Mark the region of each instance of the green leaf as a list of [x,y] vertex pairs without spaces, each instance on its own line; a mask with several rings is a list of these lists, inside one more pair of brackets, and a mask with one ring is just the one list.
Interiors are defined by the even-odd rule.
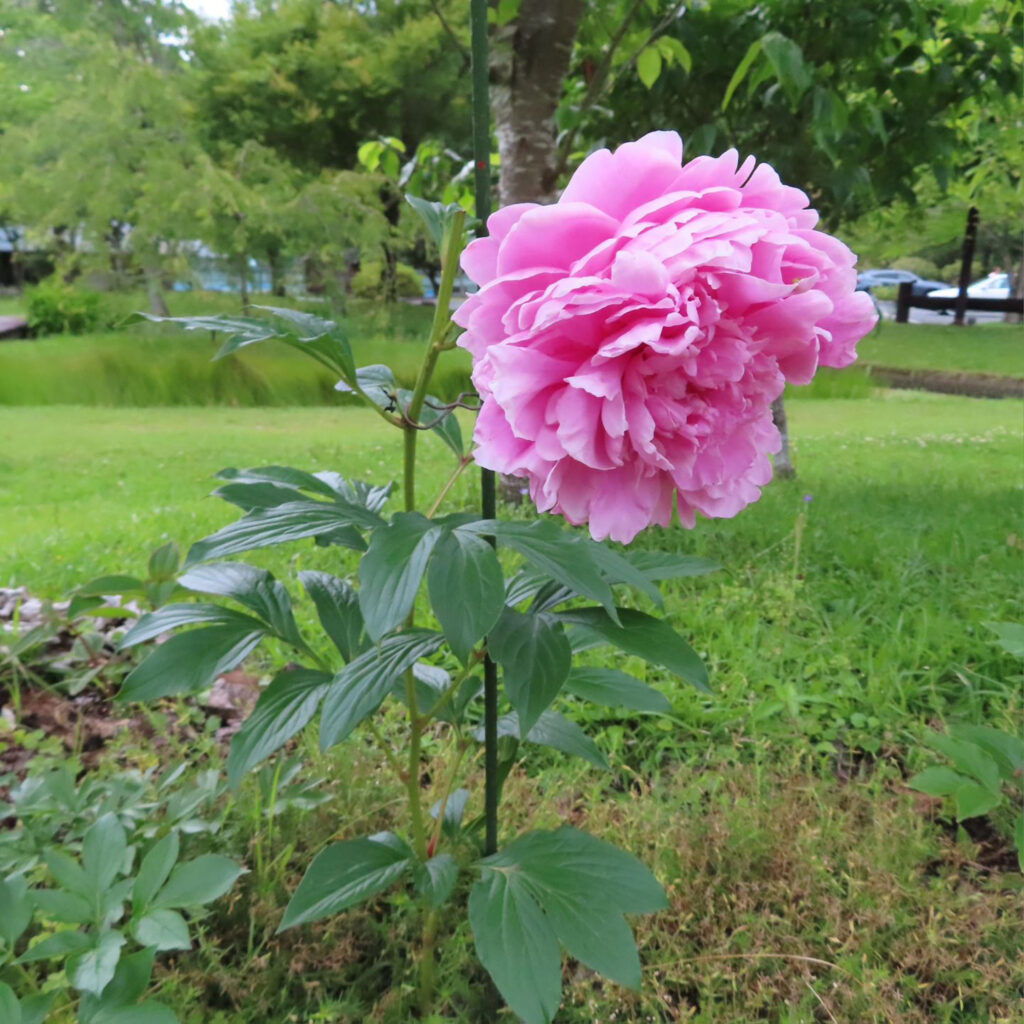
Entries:
[[32,891],[32,900],[36,907],[49,920],[70,924],[89,924],[96,915],[92,903],[83,896],[62,890],[37,889]]
[[332,502],[303,499],[283,504],[271,509],[257,509],[193,545],[189,552],[186,564],[190,565],[255,549],[331,533],[343,527],[358,526],[371,529],[381,523],[380,517],[363,507],[339,500]]
[[133,908],[137,911],[147,908],[167,879],[178,858],[179,850],[179,841],[177,832],[172,831],[155,843],[142,859],[133,887],[132,896]]
[[22,1024],[22,1016],[20,1003],[12,989],[6,983],[0,982],[0,1020],[7,1024]]
[[132,922],[132,935],[140,945],[151,948],[159,952],[174,950],[185,950],[191,948],[187,923],[179,912],[168,909],[156,909]]
[[663,694],[632,676],[618,670],[586,667],[573,667],[562,689],[574,696],[601,705],[655,713],[667,713],[671,711],[671,704]]
[[358,724],[375,711],[401,675],[418,660],[431,654],[439,648],[443,640],[442,634],[422,629],[411,629],[384,637],[377,646],[366,651],[347,665],[334,679],[323,702],[320,735],[321,748],[325,750],[346,738]]
[[590,549],[592,558],[599,567],[605,579],[611,584],[624,584],[634,587],[649,596],[660,608],[664,604],[660,591],[648,577],[633,565],[627,557],[605,546],[605,544],[591,541],[585,541]]
[[624,557],[643,575],[650,581],[655,582],[663,580],[703,575],[719,570],[721,566],[712,560],[700,557],[673,553],[637,550],[624,552]]
[[158,647],[125,678],[119,697],[123,700],[148,701],[176,694],[194,694],[206,688],[220,675],[236,667],[257,646],[264,635],[263,631],[249,631],[239,626],[211,626],[177,635]]
[[621,626],[610,620],[602,608],[579,608],[554,613],[558,619],[581,628],[585,636],[611,644],[626,653],[643,658],[650,663],[659,664],[702,691],[708,691],[708,677],[706,667],[687,642],[664,621],[635,610],[623,608],[618,609]]
[[193,567],[179,579],[181,586],[193,591],[232,598],[260,617],[278,637],[301,649],[305,645],[295,621],[290,597],[285,587],[266,570],[235,562],[224,562]]
[[[300,491],[328,498],[333,500],[339,493],[337,489],[320,476],[290,467],[272,465],[263,467],[240,469],[233,467],[225,468],[216,474],[217,478],[241,485],[257,485],[261,484],[278,487],[283,491]],[[292,493],[286,500],[293,501],[302,496]]]
[[17,875],[4,879],[0,878],[0,936],[9,947],[13,947],[17,941],[27,928],[32,918],[32,904],[28,891],[28,887],[23,877]]
[[179,1024],[178,1018],[168,1007],[161,1003],[154,1001],[147,1001],[133,1006],[126,1006],[107,1012],[102,1012],[92,1019],[88,1024]]
[[[575,723],[555,711],[545,711],[524,739],[528,742],[550,747],[572,756],[577,756],[607,771],[610,766],[597,746]],[[506,736],[521,739],[521,731],[516,712],[499,717],[497,725],[499,737]],[[482,725],[473,733],[478,742],[485,741]]]
[[143,581],[133,576],[121,574],[117,575],[108,575],[99,577],[79,587],[75,592],[76,597],[102,596],[135,592],[142,590],[144,585]]
[[108,812],[100,817],[86,832],[83,839],[82,854],[82,864],[84,872],[96,894],[101,893],[109,888],[117,876],[123,873],[128,846],[126,833],[114,814]]
[[558,939],[552,926],[530,892],[519,872],[512,870],[487,869],[471,890],[468,909],[478,957],[513,1012],[527,1024],[550,1024],[557,1012],[561,997],[561,961]]
[[800,99],[812,84],[813,76],[806,64],[801,48],[797,43],[778,32],[768,32],[761,39],[761,46],[794,110]]
[[252,713],[232,740],[227,766],[229,785],[236,789],[245,773],[280,748],[312,720],[332,682],[332,676],[324,672],[302,668],[281,672],[261,694]]
[[170,580],[176,575],[180,562],[180,552],[177,545],[173,540],[168,542],[154,550],[151,554],[148,561],[148,571],[150,579],[157,581]]
[[351,661],[367,647],[367,641],[364,634],[364,624],[357,592],[348,582],[330,574],[317,571],[301,571],[298,576],[314,602],[321,624],[337,648],[345,662]]
[[511,522],[496,520],[481,520],[459,527],[458,532],[496,536],[502,543],[517,551],[535,567],[575,593],[599,602],[611,619],[618,621],[612,592],[593,556],[593,547],[582,538],[567,532],[548,520],[538,520],[531,523]]
[[81,991],[99,995],[114,976],[120,957],[120,952],[126,941],[124,935],[117,931],[107,931],[100,934],[92,948],[69,956],[65,969],[72,986]]
[[[470,894],[470,918],[480,957],[511,1007],[527,1021],[549,1022],[555,1014],[560,996],[559,943],[573,956],[602,975],[632,988],[640,988],[641,974],[635,943],[623,914],[658,911],[667,906],[663,889],[645,866],[627,853],[575,829],[563,827],[553,832],[534,832],[521,837],[503,851],[481,862],[481,878]],[[536,959],[527,967],[522,959],[532,947]],[[544,980],[532,993],[529,983],[535,976]]]
[[123,650],[158,637],[186,625],[199,624],[230,626],[249,631],[264,631],[264,624],[256,619],[232,609],[213,604],[181,602],[167,605],[144,615],[130,628],[120,642],[119,648]]
[[692,70],[692,56],[680,40],[672,36],[663,36],[658,39],[657,44],[664,58],[670,62],[674,60],[689,74]]
[[418,891],[426,897],[429,905],[436,909],[444,905],[451,895],[458,877],[459,870],[457,864],[450,854],[442,853],[429,859],[424,863],[414,862],[414,874]]
[[25,996],[21,1001],[21,1024],[44,1024],[49,1014],[52,1005],[57,995],[56,991],[47,993],[41,993]]
[[367,633],[374,642],[405,620],[412,608],[430,556],[441,534],[441,530],[419,512],[396,514],[391,523],[373,531],[367,552],[360,561],[359,572],[360,585],[359,600]]
[[974,743],[933,732],[928,739],[929,745],[942,753],[952,761],[956,769],[962,773],[970,775],[992,793],[1001,792],[1002,781],[997,761],[985,751]]
[[215,854],[206,854],[175,867],[167,883],[152,902],[153,909],[168,908],[172,909],[197,907],[212,902],[229,891],[244,870],[229,858]]
[[657,46],[647,46],[639,55],[637,59],[637,69],[640,80],[647,89],[652,88],[660,75],[662,66],[662,56]]
[[985,814],[1003,802],[1002,794],[992,791],[986,787],[972,783],[968,783],[956,790],[954,797],[956,805],[957,820],[960,821]]
[[94,895],[93,887],[88,877],[79,864],[72,858],[66,854],[54,848],[47,848],[43,854],[44,861],[61,887],[91,900]]
[[504,576],[495,552],[490,544],[475,535],[455,531],[444,534],[437,544],[428,571],[428,587],[431,606],[454,653],[466,665],[475,646],[495,624],[505,604]]
[[1013,657],[1019,659],[1024,659],[1024,624],[1011,622],[996,622],[990,621],[982,624],[996,635],[1000,646]]
[[556,697],[571,668],[572,651],[561,624],[544,614],[525,614],[506,607],[487,638],[487,649],[493,659],[502,667],[506,692],[517,713],[522,730],[528,733]]
[[331,845],[321,852],[311,864],[286,909],[279,931],[334,915],[365,900],[388,887],[410,867],[409,849],[399,842],[393,845],[385,840],[386,835],[378,837],[353,839]]
[[1022,871],[1024,871],[1024,811],[1016,817],[1013,826],[1013,838],[1018,856],[1018,864]]
[[121,958],[113,977],[100,996],[88,995],[83,997],[79,1012],[79,1020],[86,1024],[97,1024],[108,1019],[126,1007],[134,1008],[149,986],[156,950],[149,948]]
[[92,947],[93,943],[92,937],[83,932],[72,930],[66,930],[54,934],[33,945],[14,962],[20,964],[34,962],[61,957],[86,950]]
[[[424,399],[424,403],[419,416],[419,423],[439,436],[449,449],[460,459],[464,453],[464,445],[460,426],[454,410],[448,407],[446,403],[436,396],[428,394]],[[406,413],[412,398],[412,392],[401,389],[398,393],[399,404]]]
[[720,109],[724,112],[728,106],[736,90],[745,78],[754,62],[761,52],[762,46],[762,39],[757,39],[750,46],[734,72],[726,88]]
[[948,768],[944,766],[932,766],[913,776],[907,783],[910,788],[934,797],[940,797],[952,794],[965,784],[969,784],[970,780]]
[[954,739],[966,741],[975,745],[987,753],[999,763],[1001,773],[1005,779],[1011,780],[1017,772],[1024,773],[1024,739],[991,727],[965,724],[957,724],[950,727],[950,732]]
[[445,236],[450,230],[456,214],[463,210],[458,204],[446,204],[428,201],[410,193],[405,193],[405,199],[420,216],[438,247],[443,250],[443,241]]

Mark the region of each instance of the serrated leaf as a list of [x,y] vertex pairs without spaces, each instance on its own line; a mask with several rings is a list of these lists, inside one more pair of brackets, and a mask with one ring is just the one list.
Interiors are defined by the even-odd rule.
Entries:
[[359,565],[360,592],[359,600],[367,633],[374,642],[404,621],[412,608],[432,551],[441,535],[441,529],[420,513],[411,512],[396,514],[391,523],[375,529],[371,535],[369,546]]
[[148,906],[166,881],[177,860],[179,851],[179,841],[177,832],[172,831],[153,845],[143,858],[133,885],[132,896],[133,907],[137,911]]
[[542,614],[524,614],[506,607],[486,639],[489,655],[502,667],[505,688],[523,730],[528,733],[556,697],[571,668],[572,651],[561,624]]
[[132,922],[132,935],[140,945],[152,948],[159,952],[174,950],[186,950],[191,948],[187,923],[179,912],[168,909],[155,909]]
[[211,626],[176,635],[158,647],[126,677],[118,697],[122,700],[147,701],[176,694],[194,694],[210,686],[216,677],[236,667],[262,641],[265,631],[248,631],[238,626]]
[[650,663],[659,664],[702,691],[708,691],[708,677],[706,667],[687,642],[663,620],[657,619],[637,610],[622,608],[618,609],[621,626],[610,620],[602,608],[578,608],[554,613],[556,618],[579,627],[587,638],[594,638],[617,647],[625,653],[643,658]]
[[334,678],[325,672],[301,668],[281,672],[261,694],[253,711],[232,740],[227,766],[229,785],[235,789],[249,770],[281,747],[308,724],[315,715]]
[[329,846],[314,859],[289,903],[278,931],[334,915],[367,899],[391,885],[411,866],[407,846],[382,841],[382,837],[349,840]]
[[412,629],[384,637],[378,645],[366,651],[347,665],[334,679],[323,702],[320,733],[321,748],[325,750],[346,738],[358,724],[375,711],[401,675],[420,659],[435,652],[444,640],[441,634],[423,629]]
[[373,528],[381,523],[380,517],[364,507],[338,500],[330,502],[305,499],[287,503],[270,509],[257,509],[193,545],[189,552],[186,564],[190,565],[255,549],[332,533],[343,528],[355,526]]
[[215,854],[205,854],[175,867],[166,884],[152,901],[153,909],[175,909],[202,906],[217,899],[229,891],[244,870],[230,858]]
[[480,537],[455,531],[445,534],[437,543],[428,571],[428,588],[431,606],[453,651],[465,665],[473,649],[497,621],[505,604],[504,577],[494,549]]
[[633,710],[660,713],[671,712],[671,704],[663,694],[632,676],[618,670],[586,667],[573,667],[563,687],[564,691],[587,701],[610,707],[620,707]]

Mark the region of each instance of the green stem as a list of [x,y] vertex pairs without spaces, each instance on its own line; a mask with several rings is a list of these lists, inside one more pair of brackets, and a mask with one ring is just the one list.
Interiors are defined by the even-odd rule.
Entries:
[[437,512],[443,501],[462,473],[473,460],[472,455],[467,455],[460,459],[459,463],[454,471],[444,485],[427,512],[427,518],[432,518]]
[[418,859],[424,862],[427,858],[427,846],[419,779],[419,773],[423,719],[419,716],[415,688],[415,680],[411,669],[406,672],[406,692],[411,728],[406,784],[409,799],[414,849]]
[[421,955],[419,995],[421,1014],[425,1017],[429,1015],[432,1009],[435,984],[435,946],[438,918],[438,912],[435,908],[427,912],[424,924]]
[[404,483],[406,512],[415,510],[415,489],[416,449],[419,421],[429,384],[439,357],[444,349],[450,322],[450,305],[464,234],[465,212],[460,210],[453,217],[442,251],[442,273],[432,327],[425,354],[419,370],[408,407],[404,412]]

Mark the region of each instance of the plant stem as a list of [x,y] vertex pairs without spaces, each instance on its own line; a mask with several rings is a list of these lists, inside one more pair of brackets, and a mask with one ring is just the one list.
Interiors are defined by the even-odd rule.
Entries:
[[435,908],[427,912],[424,923],[421,955],[419,997],[421,1014],[425,1017],[431,1012],[432,1006],[435,982],[435,946],[438,918],[438,912]]
[[406,784],[410,807],[414,850],[419,860],[423,861],[427,860],[427,846],[420,789],[419,774],[423,721],[418,712],[413,672],[410,668],[406,674],[406,693],[411,727]]
[[440,507],[443,501],[462,473],[473,460],[471,455],[467,455],[460,460],[458,465],[444,485],[427,512],[427,518],[432,518],[436,513]]

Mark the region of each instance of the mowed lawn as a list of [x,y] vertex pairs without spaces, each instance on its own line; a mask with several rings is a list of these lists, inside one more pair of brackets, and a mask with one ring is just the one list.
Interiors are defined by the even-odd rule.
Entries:
[[[717,575],[668,585],[669,608],[678,624],[706,656],[726,703],[705,706],[683,691],[678,698],[704,721],[725,727],[730,715],[783,714],[817,735],[848,728],[867,734],[875,727],[864,718],[849,723],[850,708],[883,710],[887,726],[899,726],[907,716],[959,706],[968,696],[957,674],[966,666],[994,671],[1000,659],[982,622],[1021,618],[1020,597],[1021,410],[1017,403],[890,391],[871,399],[790,402],[799,478],[770,485],[761,501],[732,521],[702,521],[695,531],[651,529],[636,543],[710,556],[724,567]],[[399,435],[371,413],[356,409],[111,409],[52,407],[41,409],[0,408],[0,584],[21,585],[54,599],[102,572],[143,571],[147,552],[168,538],[185,546],[228,521],[235,510],[209,495],[218,469],[282,463],[377,481],[395,479],[399,457]],[[347,556],[294,544],[251,556],[286,576],[299,560],[303,566]],[[429,434],[422,443],[421,495],[436,493],[448,473],[452,456]],[[467,473],[452,492],[448,508],[474,507],[476,474]],[[752,691],[772,695],[769,704],[746,706]]]
[[[533,747],[507,784],[505,833],[570,821],[639,855],[668,887],[669,910],[636,922],[646,978],[636,995],[569,967],[560,1024],[686,1019],[702,1024],[849,1022],[872,1024],[1011,1024],[1024,975],[1019,952],[1019,875],[978,868],[978,850],[905,787],[905,775],[928,763],[923,741],[930,724],[957,719],[1021,729],[1020,666],[996,646],[985,622],[1021,618],[1021,412],[1020,403],[881,391],[870,398],[791,401],[789,411],[799,477],[768,486],[762,500],[735,519],[647,532],[636,543],[710,556],[724,567],[716,574],[665,584],[666,613],[709,663],[712,693],[704,697],[638,661],[600,649],[584,657],[639,673],[671,697],[671,716],[634,716],[578,704],[564,705],[610,759],[610,773]],[[355,409],[93,408],[0,408],[0,585],[21,584],[54,599],[98,573],[143,570],[148,551],[169,537],[185,545],[233,518],[236,510],[209,496],[218,468],[280,463],[381,481],[397,475],[400,438],[371,413]],[[383,1008],[376,970],[402,977],[412,948],[368,904],[307,933],[271,934],[303,864],[337,835],[399,827],[397,783],[382,779],[372,739],[363,739],[323,755],[309,738],[299,744],[305,774],[330,794],[327,806],[289,819],[289,871],[262,887],[255,873],[205,921],[202,942],[159,972],[159,994],[190,1024],[247,1024],[255,1020],[407,1020]],[[477,996],[471,938],[451,914],[441,923],[443,995],[456,1021]],[[309,629],[313,616],[293,578],[296,568],[353,569],[352,554],[303,542],[246,556],[278,573],[295,595],[300,628]],[[430,435],[423,438],[422,494],[433,495],[446,477],[453,457]],[[260,821],[252,783],[227,810],[226,835],[244,835]],[[152,763],[148,742],[124,735],[117,764]],[[478,483],[471,471],[453,489],[448,508],[473,507]],[[210,743],[171,737],[165,756],[192,759]],[[264,955],[240,956],[254,930],[265,937]],[[397,723],[385,712],[381,728],[401,742]],[[350,948],[355,936],[362,954],[350,960],[331,952]],[[479,801],[479,773],[469,783]]]

